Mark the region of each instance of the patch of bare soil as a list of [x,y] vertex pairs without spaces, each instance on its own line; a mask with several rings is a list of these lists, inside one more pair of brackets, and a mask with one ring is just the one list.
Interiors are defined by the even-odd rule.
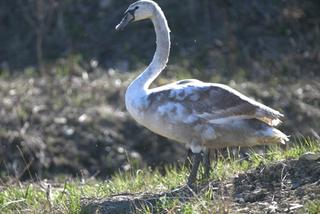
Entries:
[[154,166],[169,163],[177,162],[179,158],[184,157],[182,146],[168,141],[151,133],[137,124],[126,111],[124,105],[124,93],[127,83],[123,83],[122,76],[109,72],[101,73],[97,71],[89,75],[84,71],[80,72],[78,67],[77,73],[67,76],[53,77],[49,75],[41,77],[23,75],[6,79],[0,79],[0,179],[4,180],[13,178],[17,180],[36,180],[46,178],[51,178],[56,175],[108,178],[117,170],[128,170],[134,165],[135,167]]
[[159,210],[156,212],[162,212],[157,208],[157,204],[163,196],[173,197],[185,202],[199,196],[210,189],[214,192],[212,199],[212,204],[224,204],[221,211],[221,206],[217,209],[223,213],[298,213],[303,211],[305,203],[311,200],[320,199],[320,159],[313,160],[311,159],[301,158],[298,160],[287,160],[278,162],[271,165],[262,165],[255,169],[238,175],[224,181],[213,181],[197,187],[193,189],[187,187],[163,193],[155,194],[146,193],[134,194],[122,194],[102,199],[82,199],[82,211],[102,213],[131,213],[136,211],[143,206],[148,206],[152,210]]
[[300,160],[283,161],[269,166],[262,166],[248,173],[242,174],[233,179],[233,185],[232,198],[234,201],[233,208],[244,213],[267,212],[297,212],[309,200],[320,199],[320,164],[319,160],[306,160],[302,159]]

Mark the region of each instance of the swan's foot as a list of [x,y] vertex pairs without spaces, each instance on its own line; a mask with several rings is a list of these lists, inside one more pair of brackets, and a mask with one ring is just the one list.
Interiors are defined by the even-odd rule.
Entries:
[[188,184],[186,184],[184,185],[179,187],[173,190],[166,194],[166,196],[172,197],[175,198],[179,198],[180,201],[185,201],[190,199],[190,197],[196,196],[199,191],[198,187],[197,186],[192,184],[190,187]]
[[187,185],[190,187],[192,187],[193,184],[196,179],[197,175],[197,170],[198,172],[199,165],[201,161],[202,156],[200,152],[198,153],[194,153],[193,158],[192,168],[190,174],[188,178]]

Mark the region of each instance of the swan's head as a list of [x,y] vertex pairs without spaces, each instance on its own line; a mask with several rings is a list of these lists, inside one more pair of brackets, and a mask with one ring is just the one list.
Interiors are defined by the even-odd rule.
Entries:
[[155,8],[159,6],[154,2],[150,0],[140,0],[130,5],[126,11],[125,10],[124,16],[121,22],[116,26],[116,30],[120,30],[132,22],[139,21],[139,20],[148,19],[152,17],[154,13]]

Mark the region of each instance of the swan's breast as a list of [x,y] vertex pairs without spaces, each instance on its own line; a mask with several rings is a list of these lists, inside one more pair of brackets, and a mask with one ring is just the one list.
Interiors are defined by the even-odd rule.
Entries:
[[148,99],[147,94],[145,90],[137,88],[135,84],[131,84],[128,88],[125,94],[125,102],[126,108],[127,110],[130,114],[138,123],[142,124],[145,116],[146,109],[148,109],[150,101],[149,103]]
[[131,99],[126,99],[126,107],[131,116],[139,123],[143,125],[144,125],[143,123],[145,116],[146,110],[148,107],[148,102],[146,98],[144,97],[137,97],[139,98]]

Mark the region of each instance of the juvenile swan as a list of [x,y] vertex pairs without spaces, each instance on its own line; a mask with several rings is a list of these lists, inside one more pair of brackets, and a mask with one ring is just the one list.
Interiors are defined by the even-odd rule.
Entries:
[[158,134],[186,145],[192,152],[194,156],[192,168],[186,184],[190,185],[195,181],[201,157],[201,153],[209,149],[214,149],[235,146],[251,146],[269,144],[283,144],[288,141],[288,137],[280,131],[273,127],[281,122],[279,118],[284,117],[281,113],[251,99],[226,85],[214,83],[207,83],[193,79],[181,80],[170,84],[155,88],[149,88],[151,84],[166,66],[168,60],[170,49],[170,32],[167,21],[161,8],[154,2],[150,0],[140,0],[130,5],[125,12],[122,20],[116,27],[117,30],[122,29],[129,23],[145,19],[150,19],[153,23],[156,34],[156,51],[150,65],[128,86],[125,96],[126,108],[135,120],[140,124]]

